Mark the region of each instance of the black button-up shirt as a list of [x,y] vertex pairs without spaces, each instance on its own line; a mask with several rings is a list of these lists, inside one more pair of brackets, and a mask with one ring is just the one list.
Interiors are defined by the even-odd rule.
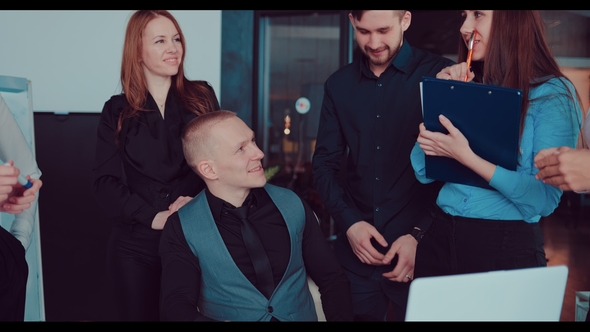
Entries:
[[[366,56],[362,55],[352,63],[340,69],[330,76],[324,85],[324,96],[313,163],[314,183],[324,204],[342,232],[358,221],[364,220],[374,225],[390,244],[399,236],[410,233],[414,225],[426,229],[430,224],[424,224],[418,216],[424,211],[427,204],[433,203],[440,184],[423,185],[416,180],[410,161],[410,153],[416,141],[422,119],[421,108],[420,85],[423,76],[434,77],[441,69],[452,64],[451,60],[411,47],[405,39],[400,51],[384,72],[378,77],[369,69]],[[343,159],[347,155],[344,182],[338,180]]]

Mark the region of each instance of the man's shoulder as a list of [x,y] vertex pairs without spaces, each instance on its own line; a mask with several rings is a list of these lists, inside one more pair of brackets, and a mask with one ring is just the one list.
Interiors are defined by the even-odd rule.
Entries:
[[[273,193],[292,194],[296,195],[295,192],[287,188],[275,185],[268,183],[266,183],[263,188],[265,189],[267,193]],[[259,189],[253,189],[256,190],[261,190]]]
[[292,204],[296,202],[302,202],[302,200],[297,193],[287,188],[274,185],[268,183],[263,187],[266,192],[276,203],[278,199],[282,202]]
[[453,65],[455,62],[452,60],[440,55],[436,54],[424,49],[411,46],[412,53],[411,57],[415,62],[418,67],[422,67],[426,68],[431,67],[436,67],[441,69],[448,66]]

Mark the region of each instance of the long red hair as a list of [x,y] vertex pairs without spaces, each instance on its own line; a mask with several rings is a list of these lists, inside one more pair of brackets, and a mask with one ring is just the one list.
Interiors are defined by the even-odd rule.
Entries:
[[[561,71],[556,61],[552,55],[546,39],[544,22],[539,10],[494,10],[488,44],[483,62],[473,62],[473,70],[476,75],[476,81],[505,87],[522,89],[522,103],[520,131],[522,135],[526,113],[530,102],[529,97],[530,89],[540,85],[555,77],[568,80]],[[458,58],[458,63],[466,61],[467,53],[467,48],[462,38],[459,43]],[[575,95],[569,95],[572,100],[576,99],[581,106],[581,100],[576,90]],[[583,114],[580,107],[580,114]]]
[[183,106],[198,115],[215,110],[215,96],[207,86],[190,81],[184,75],[184,60],[186,52],[185,38],[179,25],[175,18],[167,10],[138,10],[131,16],[127,25],[123,50],[121,69],[121,78],[122,90],[128,102],[129,106],[122,111],[119,119],[116,134],[117,142],[123,121],[134,116],[141,111],[156,111],[143,108],[148,95],[148,90],[140,59],[142,51],[142,35],[148,23],[155,18],[160,16],[168,18],[174,25],[179,34],[180,40],[184,49],[177,74],[172,77],[172,87],[176,92]]

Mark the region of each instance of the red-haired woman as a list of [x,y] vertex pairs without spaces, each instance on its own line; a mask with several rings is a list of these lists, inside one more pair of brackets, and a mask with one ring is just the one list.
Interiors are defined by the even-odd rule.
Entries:
[[98,128],[95,164],[93,171],[95,195],[101,207],[114,222],[107,248],[107,271],[110,285],[114,295],[115,313],[118,320],[159,321],[159,303],[161,264],[158,252],[160,234],[168,216],[204,188],[203,182],[190,168],[184,159],[181,140],[182,130],[189,121],[200,114],[218,110],[219,106],[215,93],[209,84],[203,81],[189,81],[184,74],[185,39],[175,18],[166,11],[140,11],[133,13],[127,26],[122,59],[121,74],[122,94],[113,96],[105,103]]
[[[582,113],[580,100],[574,86],[561,72],[548,47],[543,20],[539,12],[530,10],[512,11],[462,10],[463,19],[458,64],[443,69],[436,78],[462,80],[468,75],[468,79],[483,83],[522,90],[522,107],[518,165],[515,172],[484,160],[472,151],[466,138],[442,115],[439,122],[449,130],[449,135],[428,131],[421,123],[419,137],[410,157],[417,177],[423,184],[432,181],[425,176],[425,155],[453,158],[485,179],[494,190],[447,182],[439,192],[434,221],[417,249],[416,277],[546,266],[542,232],[538,222],[541,217],[551,214],[559,203],[563,191],[534,178],[538,170],[534,166],[533,157],[542,149],[557,146],[576,146],[581,125]],[[467,50],[466,45],[473,30],[477,30],[472,57],[474,62],[473,71],[469,71],[465,62]],[[473,105],[473,111],[478,112],[477,105]]]

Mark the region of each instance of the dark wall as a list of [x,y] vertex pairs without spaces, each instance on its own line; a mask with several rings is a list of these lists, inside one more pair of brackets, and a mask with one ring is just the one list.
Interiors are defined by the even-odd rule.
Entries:
[[42,173],[43,186],[39,196],[39,213],[46,321],[98,321],[111,320],[105,280],[106,244],[111,225],[109,220],[100,209],[93,195],[92,184],[92,171],[99,113],[72,113],[68,115],[55,115],[51,113],[34,113],[36,154],[38,165]]
[[220,105],[222,109],[230,110],[236,112],[240,118],[244,120],[249,126],[253,125],[252,113],[254,101],[254,80],[253,76],[254,70],[253,52],[254,42],[254,11],[250,10],[222,10],[222,41],[221,86],[221,98]]

